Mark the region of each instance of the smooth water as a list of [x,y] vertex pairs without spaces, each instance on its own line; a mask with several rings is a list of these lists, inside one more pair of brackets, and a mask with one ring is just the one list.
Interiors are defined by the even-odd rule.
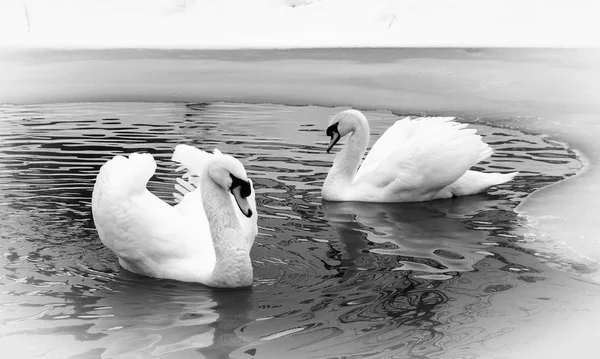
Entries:
[[[328,139],[324,132],[330,117],[343,108],[302,107],[262,104],[106,103],[0,106],[0,249],[4,257],[0,271],[0,343],[3,351],[24,357],[69,358],[161,357],[306,358],[356,357],[485,358],[527,345],[507,335],[528,323],[543,323],[548,314],[572,306],[586,290],[578,276],[590,270],[580,263],[535,250],[518,232],[522,222],[513,210],[532,191],[576,174],[582,165],[576,154],[561,144],[515,130],[472,124],[495,150],[494,156],[476,169],[488,171],[521,171],[516,180],[480,195],[425,203],[401,204],[322,203],[319,191],[335,155],[324,152]],[[255,184],[259,231],[252,253],[256,281],[250,290],[215,290],[199,285],[137,276],[120,269],[115,256],[99,241],[91,216],[90,203],[95,176],[100,166],[114,155],[140,151],[152,152],[159,165],[149,189],[172,204],[175,166],[169,159],[176,144],[187,143],[209,151],[215,147],[240,159]],[[370,120],[373,141],[399,117],[388,112],[364,112]]]

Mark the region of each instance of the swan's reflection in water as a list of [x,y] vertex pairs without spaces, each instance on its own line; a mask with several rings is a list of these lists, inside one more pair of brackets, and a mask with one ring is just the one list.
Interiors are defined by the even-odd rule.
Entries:
[[[498,210],[503,201],[496,196],[480,195],[428,202],[386,204],[388,203],[330,202],[324,201],[322,205],[325,218],[336,230],[345,248],[347,265],[359,270],[365,270],[380,267],[382,259],[386,262],[385,266],[392,270],[409,270],[419,272],[420,277],[434,279],[448,279],[454,274],[473,270],[473,265],[489,254],[481,243],[485,243],[489,232],[473,230],[473,217],[481,213]],[[490,223],[481,220],[479,228],[485,229]]]
[[[89,322],[89,326],[83,335],[93,340],[92,346],[96,349],[88,349],[84,354],[90,355],[95,354],[104,358],[136,357],[143,358],[159,356],[164,357],[201,357],[201,353],[209,357],[225,357],[228,353],[244,344],[235,333],[235,329],[251,320],[248,316],[252,308],[252,289],[224,290],[216,290],[200,285],[147,278],[122,270],[113,275],[102,274],[91,269],[84,270],[97,281],[103,276],[107,284],[86,299],[86,304],[74,310],[70,317]],[[68,327],[69,319],[62,322]]]

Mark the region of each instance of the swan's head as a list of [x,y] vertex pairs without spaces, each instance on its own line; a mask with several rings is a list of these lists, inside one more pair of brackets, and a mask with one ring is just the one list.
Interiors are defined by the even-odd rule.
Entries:
[[241,212],[248,218],[252,217],[253,212],[248,198],[252,193],[253,188],[251,180],[248,178],[244,168],[240,161],[231,156],[218,153],[215,153],[212,162],[208,167],[208,173],[211,179],[225,190],[231,192],[235,199]]
[[328,154],[332,148],[340,139],[348,134],[353,132],[360,126],[368,125],[366,118],[360,111],[351,109],[340,112],[334,116],[330,123],[329,127],[327,128],[326,133],[330,138],[330,142],[328,146],[327,150]]

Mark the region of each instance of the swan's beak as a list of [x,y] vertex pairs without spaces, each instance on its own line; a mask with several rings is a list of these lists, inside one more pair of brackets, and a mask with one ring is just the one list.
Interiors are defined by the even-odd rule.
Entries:
[[333,132],[331,136],[331,139],[327,149],[327,153],[329,153],[333,146],[339,141],[341,137],[339,133],[337,132]]
[[250,181],[246,182],[241,180],[237,180],[240,181],[231,186],[231,191],[240,210],[245,216],[249,218],[252,216],[253,212],[249,203],[248,198],[251,192]]

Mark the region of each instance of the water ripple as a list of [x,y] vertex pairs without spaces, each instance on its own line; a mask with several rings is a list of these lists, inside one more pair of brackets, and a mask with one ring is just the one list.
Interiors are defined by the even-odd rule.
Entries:
[[[321,203],[320,189],[334,156],[325,152],[328,139],[323,132],[330,117],[342,108],[298,107],[264,104],[79,103],[69,104],[0,107],[0,247],[4,260],[0,270],[0,342],[3,348],[20,348],[25,356],[50,355],[55,357],[190,356],[253,358],[290,357],[360,357],[383,358],[406,357],[478,357],[486,342],[510,332],[514,322],[527,315],[495,303],[495,297],[519,292],[523,284],[545,288],[544,262],[553,258],[530,254],[518,246],[521,238],[512,231],[521,224],[512,209],[530,192],[575,174],[582,166],[574,153],[561,144],[513,130],[473,124],[496,151],[492,159],[477,165],[476,170],[521,171],[516,180],[482,195],[418,204]],[[218,148],[241,159],[255,184],[259,211],[259,233],[252,254],[256,282],[251,290],[219,291],[192,284],[143,278],[120,269],[114,255],[99,242],[91,217],[90,200],[96,173],[102,164],[113,156],[142,150],[154,154],[159,168],[147,187],[167,202],[173,203],[174,165],[169,158],[177,143],[186,143],[208,150]],[[366,112],[371,121],[374,139],[399,117],[387,112]],[[26,344],[36,340],[41,351]]]

